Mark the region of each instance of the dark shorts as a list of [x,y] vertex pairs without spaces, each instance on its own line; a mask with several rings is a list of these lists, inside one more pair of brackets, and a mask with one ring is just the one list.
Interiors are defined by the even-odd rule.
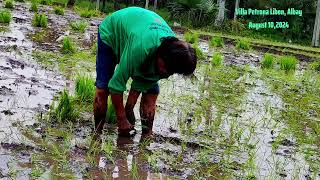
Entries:
[[[116,64],[116,57],[111,47],[101,41],[100,34],[98,31],[97,51],[96,62],[96,82],[95,84],[97,88],[106,89],[108,89],[108,84],[113,75]],[[155,94],[159,94],[160,90],[158,84],[154,87],[149,89],[146,93]]]

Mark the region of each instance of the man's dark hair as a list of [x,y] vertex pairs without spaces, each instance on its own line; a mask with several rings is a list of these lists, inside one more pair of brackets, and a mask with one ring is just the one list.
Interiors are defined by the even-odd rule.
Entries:
[[197,58],[195,49],[191,47],[189,43],[184,43],[186,42],[181,41],[175,37],[165,37],[161,39],[162,42],[160,46],[158,47],[157,52],[157,56],[163,59],[164,62],[167,70],[170,74],[177,73],[185,75],[189,75],[193,73],[196,67],[197,63]]

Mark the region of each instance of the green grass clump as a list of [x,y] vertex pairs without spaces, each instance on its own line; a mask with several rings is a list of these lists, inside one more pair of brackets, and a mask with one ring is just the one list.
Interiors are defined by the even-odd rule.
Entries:
[[77,32],[83,32],[81,33],[85,32],[85,30],[88,24],[86,21],[80,20],[82,21],[74,21],[70,23],[70,27],[73,28],[71,29]]
[[75,10],[80,16],[85,18],[96,17],[100,16],[100,12],[96,10],[84,8],[75,7]]
[[273,68],[274,64],[274,58],[276,58],[272,55],[268,53],[267,52],[264,56],[262,61],[261,62],[261,66],[262,68],[266,68],[268,69]]
[[238,49],[246,50],[250,50],[250,43],[248,41],[240,39],[241,40],[237,40],[236,49],[237,49],[240,50]]
[[33,26],[37,27],[41,27],[45,28],[47,27],[48,19],[47,21],[47,16],[45,14],[41,14],[35,13],[33,17],[33,18],[32,22]]
[[52,106],[51,104],[49,115],[50,113],[50,118],[56,120],[60,123],[65,123],[63,122],[71,121],[75,120],[78,116],[78,114],[75,109],[75,105],[73,100],[68,91],[66,90],[64,90],[61,94],[59,98],[58,106],[56,108],[53,102]]
[[0,11],[0,23],[9,24],[11,20],[11,13],[7,11]]
[[38,3],[36,1],[32,1],[30,9],[30,11],[34,12],[38,12]]
[[63,7],[58,6],[54,7],[54,10],[53,10],[55,14],[60,15],[64,15],[64,9],[62,8]]
[[318,60],[316,61],[312,63],[311,62],[311,67],[312,69],[320,72],[320,60]]
[[200,60],[205,60],[206,58],[204,54],[200,48],[199,48],[198,44],[194,43],[196,44],[192,44],[192,48],[194,48],[196,52],[197,58]]
[[184,35],[184,39],[189,43],[193,43],[191,44],[196,43],[199,41],[199,35],[195,33],[186,32]]
[[76,50],[75,46],[71,39],[72,38],[66,37],[64,37],[63,42],[62,48],[61,50],[63,54],[73,54]]
[[77,75],[75,85],[75,91],[76,99],[82,102],[85,102],[92,103],[94,98],[95,90],[94,79],[88,75],[79,75],[81,74]]
[[281,57],[280,57],[279,61],[280,65],[280,69],[283,70],[289,71],[291,70],[295,70],[296,68],[296,64],[297,66],[298,61],[295,57],[289,56],[283,56]]
[[14,5],[13,0],[7,0],[3,3],[5,3],[5,7],[4,5],[5,8],[13,9],[14,7]]
[[216,47],[223,47],[224,45],[224,43],[221,37],[212,37],[209,43],[211,45],[209,46]]
[[223,61],[223,57],[221,53],[219,52],[215,52],[212,57],[211,61],[211,65],[214,67],[220,66],[221,65]]

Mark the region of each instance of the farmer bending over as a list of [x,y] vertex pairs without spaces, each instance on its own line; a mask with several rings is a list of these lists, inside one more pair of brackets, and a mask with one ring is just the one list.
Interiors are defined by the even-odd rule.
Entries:
[[[152,134],[152,129],[157,97],[159,93],[158,79],[166,78],[175,73],[187,75],[192,74],[196,68],[197,58],[194,49],[187,43],[176,38],[174,33],[167,24],[160,16],[153,12],[142,8],[134,7],[130,7],[118,11],[107,17],[99,26],[96,68],[97,75],[96,80],[96,93],[94,101],[94,115],[96,132],[101,133],[105,120],[107,108],[107,98],[110,92],[112,102],[116,111],[118,130],[119,135],[127,136],[134,127],[135,121],[135,117],[133,109],[141,92],[142,94],[140,109],[140,114],[142,122],[143,133],[148,134]],[[123,93],[126,89],[126,84],[129,78],[132,78],[131,89],[125,107],[123,103]]]

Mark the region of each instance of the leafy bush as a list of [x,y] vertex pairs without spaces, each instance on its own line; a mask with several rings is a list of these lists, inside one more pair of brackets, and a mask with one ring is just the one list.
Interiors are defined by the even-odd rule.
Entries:
[[85,32],[85,30],[88,24],[86,21],[80,20],[82,21],[74,21],[70,23],[71,28],[75,31],[79,32],[83,32],[81,33]]
[[4,7],[6,8],[13,9],[14,5],[13,0],[6,0],[5,2],[5,6]]
[[313,69],[320,72],[320,60],[318,60],[314,62],[311,64],[312,69]]
[[274,64],[274,58],[276,58],[272,55],[268,53],[267,52],[264,56],[262,61],[261,62],[261,66],[262,68],[266,68],[268,69],[273,68]]
[[61,48],[62,53],[67,54],[72,54],[74,53],[76,49],[74,44],[70,38],[68,37],[64,37],[63,41],[62,50]]
[[205,60],[206,58],[204,54],[200,48],[199,48],[198,44],[194,43],[193,45],[192,43],[192,48],[194,48],[196,52],[197,58],[200,60]]
[[280,65],[280,69],[283,70],[289,71],[291,70],[295,70],[296,68],[296,66],[298,62],[296,58],[291,56],[284,56],[280,57],[279,61]]
[[38,3],[36,1],[32,1],[30,9],[30,11],[34,12],[38,12]]
[[209,46],[216,47],[223,47],[224,45],[224,43],[221,37],[212,37],[209,43],[211,45]]
[[53,103],[50,108],[49,114],[50,119],[54,119],[58,121],[59,123],[63,123],[68,121],[72,121],[76,119],[78,116],[78,112],[76,112],[73,99],[72,98],[67,90],[64,90],[61,94],[59,98],[59,102],[57,107],[56,108],[54,103]]
[[95,88],[94,81],[91,76],[87,75],[79,75],[81,74],[77,75],[75,85],[75,89],[76,99],[82,102],[87,102],[92,103],[94,98]]
[[239,40],[237,40],[236,49],[237,49],[240,50],[238,49],[249,50],[250,48],[250,43],[248,41],[241,39]]
[[155,12],[165,20],[168,22],[170,20],[171,16],[169,11],[167,10],[169,9],[157,9]]
[[38,27],[43,27],[43,28],[47,27],[47,22],[48,24],[47,16],[45,14],[41,14],[35,13],[32,21],[33,26]]
[[58,15],[64,15],[64,9],[62,7],[58,6],[57,5],[54,9],[54,13]]
[[220,66],[222,64],[223,60],[223,55],[219,52],[215,52],[212,57],[211,61],[211,65],[214,67]]
[[0,23],[2,23],[9,24],[11,20],[11,13],[8,11],[0,11]]
[[184,39],[188,42],[194,44],[192,43],[197,43],[199,39],[199,35],[195,33],[186,32],[184,35]]

